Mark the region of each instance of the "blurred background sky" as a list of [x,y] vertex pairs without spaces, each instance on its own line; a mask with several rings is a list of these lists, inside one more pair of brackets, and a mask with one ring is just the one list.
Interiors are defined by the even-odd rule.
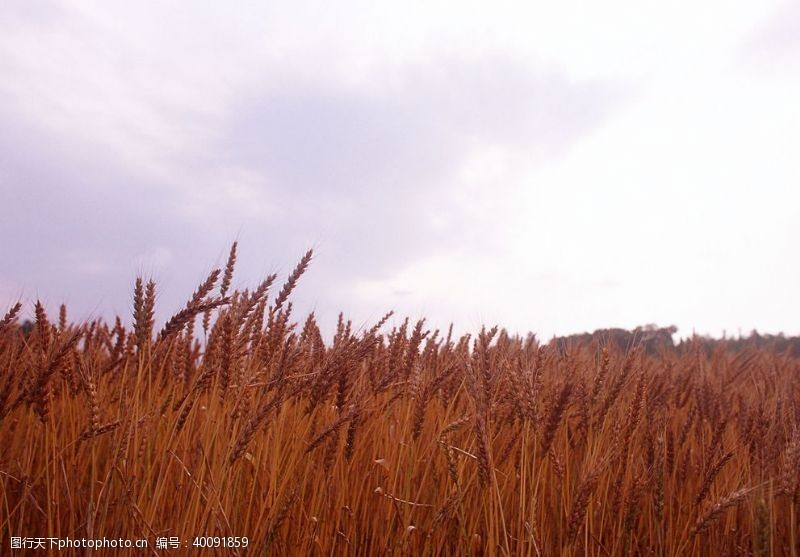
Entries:
[[445,327],[452,319],[461,331],[498,323],[514,331],[549,335],[653,323],[679,326],[679,333],[800,332],[800,3],[771,1],[439,2],[148,2],[5,0],[0,5],[0,297],[3,312],[13,301],[42,299],[53,312],[65,301],[73,319],[130,314],[133,280],[139,272],[158,280],[160,318],[180,308],[207,271],[224,262],[230,242],[238,238],[241,252],[234,284],[250,287],[271,271],[287,274],[308,246],[317,254],[294,299],[300,312],[315,309],[322,323],[332,328],[341,309],[357,323],[376,320],[389,309]]

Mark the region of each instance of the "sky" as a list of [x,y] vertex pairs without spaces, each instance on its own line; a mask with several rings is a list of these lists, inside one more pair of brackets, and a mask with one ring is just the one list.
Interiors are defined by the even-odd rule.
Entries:
[[678,326],[678,335],[762,332],[800,334],[800,156],[800,3],[771,1],[439,2],[150,2],[3,0],[0,14],[0,308],[41,299],[52,312],[64,301],[74,320],[118,314],[130,320],[133,281],[140,274],[158,282],[158,317],[163,320],[180,308],[209,270],[224,263],[231,241],[240,244],[235,286],[253,286],[271,271],[285,276],[310,246],[316,257],[293,297],[299,314],[314,310],[323,326],[332,327],[340,310],[358,325],[374,322],[388,310],[444,328],[452,321],[461,332],[498,324],[515,333],[536,332],[540,337],[652,323]]

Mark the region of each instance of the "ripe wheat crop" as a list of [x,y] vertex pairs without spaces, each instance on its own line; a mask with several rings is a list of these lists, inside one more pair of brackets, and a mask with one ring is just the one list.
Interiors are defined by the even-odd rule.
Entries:
[[[12,536],[142,538],[151,543],[141,554],[451,555],[606,556],[629,555],[800,555],[800,360],[786,353],[755,347],[734,350],[722,344],[712,349],[698,341],[657,350],[599,342],[547,343],[494,328],[459,337],[390,315],[359,329],[341,315],[333,339],[326,342],[313,314],[294,320],[290,295],[312,259],[309,251],[280,287],[274,274],[250,290],[234,290],[235,244],[225,267],[211,273],[172,318],[159,327],[153,320],[158,285],[140,278],[134,285],[132,317],[71,324],[65,307],[53,321],[42,304],[35,303],[33,328],[19,325],[20,305],[12,306],[0,324],[0,553],[7,554]],[[248,547],[192,548],[194,537],[248,537]],[[189,545],[176,550],[154,548],[156,538],[175,536]]]

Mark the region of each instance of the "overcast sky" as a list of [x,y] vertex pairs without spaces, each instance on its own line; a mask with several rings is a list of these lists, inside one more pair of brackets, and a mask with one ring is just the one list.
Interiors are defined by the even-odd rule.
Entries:
[[144,2],[3,0],[0,13],[0,304],[41,299],[53,310],[66,301],[74,318],[130,314],[132,282],[139,272],[158,280],[160,317],[178,309],[208,270],[224,262],[229,243],[238,238],[242,249],[235,284],[254,285],[270,271],[288,272],[309,246],[317,255],[295,298],[300,310],[314,309],[328,327],[341,309],[358,323],[377,320],[388,308],[444,326],[453,319],[463,331],[498,323],[514,331],[548,335],[650,323],[679,326],[679,334],[800,331],[800,3],[754,1],[454,2]]

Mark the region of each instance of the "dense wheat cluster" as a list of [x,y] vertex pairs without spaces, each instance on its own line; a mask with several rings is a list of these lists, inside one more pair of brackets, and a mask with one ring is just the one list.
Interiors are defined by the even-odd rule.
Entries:
[[154,327],[155,283],[142,280],[135,282],[133,318],[70,324],[65,308],[54,321],[38,302],[30,331],[19,325],[20,306],[12,307],[0,324],[0,532],[5,554],[10,536],[139,537],[154,541],[157,536],[248,536],[249,549],[203,550],[216,554],[600,555],[798,555],[800,535],[800,362],[787,354],[761,348],[711,350],[700,342],[657,350],[603,343],[540,343],[533,337],[515,338],[496,328],[461,338],[389,316],[360,330],[341,317],[333,340],[325,342],[313,314],[295,323],[289,295],[312,258],[308,252],[279,289],[274,275],[251,290],[232,290],[236,245],[225,268],[212,272],[175,316],[160,328]]

